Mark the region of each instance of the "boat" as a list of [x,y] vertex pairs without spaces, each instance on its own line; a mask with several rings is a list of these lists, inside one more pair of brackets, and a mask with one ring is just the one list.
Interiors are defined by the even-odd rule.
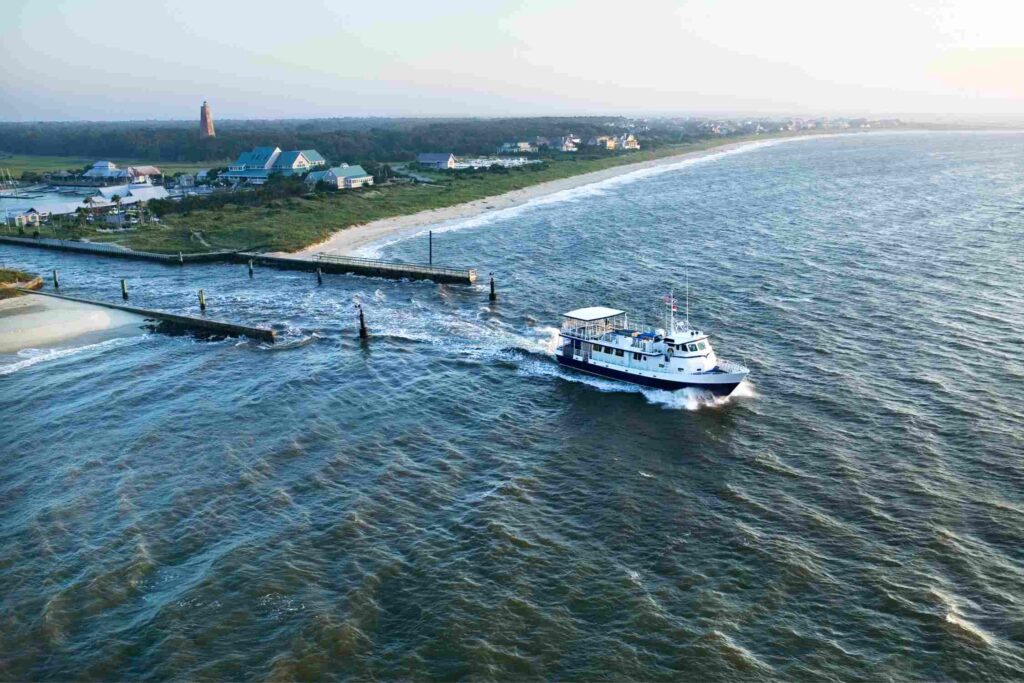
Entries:
[[665,297],[669,308],[666,329],[643,330],[631,328],[626,312],[603,306],[580,308],[563,314],[563,321],[559,334],[563,341],[555,357],[561,365],[599,376],[666,390],[697,388],[719,396],[729,396],[749,374],[748,367],[717,357],[707,333],[690,326],[688,314],[685,321],[675,321],[676,304],[673,296]]

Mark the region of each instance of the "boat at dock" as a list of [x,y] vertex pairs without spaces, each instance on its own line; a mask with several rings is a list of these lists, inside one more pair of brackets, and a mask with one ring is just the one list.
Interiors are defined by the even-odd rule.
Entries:
[[669,310],[666,329],[638,329],[631,327],[626,312],[602,306],[582,308],[565,313],[559,335],[562,341],[556,356],[561,365],[599,376],[666,390],[697,388],[719,396],[729,396],[749,374],[748,367],[717,357],[707,333],[690,326],[689,321],[677,322],[675,316],[676,305],[673,297],[665,297]]

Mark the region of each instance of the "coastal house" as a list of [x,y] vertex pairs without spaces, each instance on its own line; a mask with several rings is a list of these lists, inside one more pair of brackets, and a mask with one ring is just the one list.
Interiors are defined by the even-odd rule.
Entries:
[[613,150],[617,149],[619,142],[617,138],[613,136],[596,136],[598,137],[593,137],[588,140],[587,145],[590,146],[602,147],[608,150]]
[[627,133],[620,137],[619,144],[623,150],[640,150],[640,145],[633,133]]
[[326,160],[315,149],[283,151],[279,148],[280,147],[257,147],[240,155],[236,161],[229,165],[228,171],[219,177],[256,185],[265,183],[271,174],[296,175],[326,165]]
[[571,136],[564,136],[566,137],[556,138],[551,145],[551,148],[563,152],[576,152],[578,149]]
[[417,156],[416,161],[420,166],[438,169],[455,169],[456,161],[454,154],[450,153],[422,153]]
[[498,154],[507,153],[536,153],[538,150],[537,146],[533,145],[528,141],[518,141],[514,142],[504,142],[498,149]]
[[308,174],[305,179],[306,183],[312,185],[322,182],[335,189],[352,189],[373,184],[373,176],[369,174],[359,165],[351,166],[344,164],[339,166],[320,171],[314,171]]

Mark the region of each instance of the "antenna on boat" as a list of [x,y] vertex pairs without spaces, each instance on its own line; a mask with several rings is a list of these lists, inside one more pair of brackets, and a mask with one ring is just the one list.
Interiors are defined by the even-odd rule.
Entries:
[[684,272],[686,272],[686,325],[689,330],[690,325],[689,320],[689,288],[688,269]]

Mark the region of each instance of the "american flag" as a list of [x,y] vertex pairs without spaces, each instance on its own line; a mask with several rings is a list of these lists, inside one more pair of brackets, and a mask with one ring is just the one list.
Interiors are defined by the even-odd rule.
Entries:
[[671,310],[675,313],[678,309],[673,295],[667,295],[663,297],[665,303],[671,305]]

